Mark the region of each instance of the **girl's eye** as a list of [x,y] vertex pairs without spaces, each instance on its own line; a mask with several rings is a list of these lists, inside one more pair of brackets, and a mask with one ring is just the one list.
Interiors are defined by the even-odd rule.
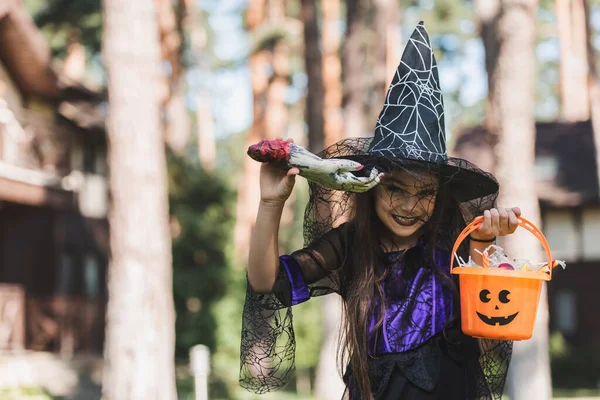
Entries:
[[398,192],[403,192],[403,188],[402,190],[400,187],[390,184],[385,186],[387,190],[388,190],[395,193]]
[[421,196],[428,197],[432,196],[436,194],[436,191],[432,189],[433,190],[428,190],[421,192],[420,193]]

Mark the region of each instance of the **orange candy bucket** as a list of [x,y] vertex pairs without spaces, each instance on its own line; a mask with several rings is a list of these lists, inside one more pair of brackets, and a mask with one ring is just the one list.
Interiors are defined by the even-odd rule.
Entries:
[[466,334],[474,337],[507,340],[525,340],[531,338],[533,330],[543,281],[549,281],[552,276],[553,259],[548,243],[542,232],[529,221],[523,218],[519,218],[519,225],[533,234],[541,243],[548,258],[549,272],[541,271],[532,272],[490,268],[483,256],[484,268],[468,267],[454,267],[454,258],[460,244],[474,231],[481,225],[483,217],[478,217],[461,232],[454,245],[451,257],[450,269],[452,274],[459,274],[462,331]]

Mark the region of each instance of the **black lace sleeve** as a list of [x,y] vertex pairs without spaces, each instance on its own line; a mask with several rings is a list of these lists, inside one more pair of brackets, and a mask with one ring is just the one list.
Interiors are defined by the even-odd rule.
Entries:
[[480,370],[477,379],[477,399],[501,400],[506,381],[507,375],[512,353],[513,342],[488,339],[478,339],[480,352],[479,361]]
[[305,301],[312,297],[339,292],[339,284],[338,275],[340,267],[344,264],[348,231],[347,226],[343,225],[332,230],[307,247],[288,256],[281,256],[277,278],[271,293],[263,294],[254,292],[248,283],[242,319],[240,385],[248,390],[261,394],[279,389],[285,385],[295,368],[295,338],[293,324],[292,306]]

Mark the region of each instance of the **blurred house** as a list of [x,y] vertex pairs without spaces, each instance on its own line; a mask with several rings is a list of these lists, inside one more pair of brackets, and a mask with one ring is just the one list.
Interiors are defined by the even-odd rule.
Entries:
[[106,162],[106,146],[102,96],[56,72],[51,65],[50,50],[21,1],[3,0],[0,4],[0,349],[26,349],[57,352],[67,356],[77,352],[100,353],[103,340],[104,308],[106,300],[105,277],[108,249]]
[[[554,258],[567,261],[567,270],[555,269],[555,277],[548,285],[551,329],[561,331],[568,342],[575,347],[583,347],[599,341],[600,333],[600,319],[596,313],[600,308],[599,286],[600,278],[600,204],[598,176],[592,126],[590,121],[574,123],[536,123],[536,185],[541,207],[543,230],[549,242]],[[493,171],[491,147],[486,142],[485,128],[475,127],[460,132],[456,141],[454,155],[471,160],[483,169]]]

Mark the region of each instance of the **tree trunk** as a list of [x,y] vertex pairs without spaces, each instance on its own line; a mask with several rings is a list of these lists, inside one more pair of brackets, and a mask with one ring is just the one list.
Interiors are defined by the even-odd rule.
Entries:
[[588,39],[586,19],[585,0],[556,0],[556,10],[560,52],[560,62],[559,66],[560,76],[560,94],[561,104],[560,111],[562,119],[567,122],[587,121],[590,117],[590,110],[588,78],[589,78],[587,45]]
[[179,154],[183,153],[188,143],[191,133],[190,122],[185,104],[185,96],[186,86],[182,79],[183,69],[181,62],[184,42],[183,35],[185,15],[185,7],[183,3],[179,4],[177,14],[172,1],[168,0],[155,0],[157,11],[157,18],[159,30],[161,58],[170,64],[170,74],[163,73],[163,84],[161,88],[162,102],[164,109],[165,120],[163,122],[165,140],[170,149]]
[[364,80],[368,73],[364,69],[366,58],[363,46],[363,37],[365,29],[364,19],[365,9],[364,0],[346,0],[347,18],[347,32],[342,54],[343,84],[344,91],[343,98],[343,107],[344,129],[345,137],[354,137],[369,136],[366,119],[365,108],[366,101]]
[[[479,21],[479,31],[485,50],[485,66],[487,74],[488,84],[488,99],[496,98],[496,84],[494,77],[496,66],[496,61],[498,60],[499,40],[497,36],[497,20],[500,10],[500,0],[476,0],[474,4]],[[487,130],[490,135],[490,139],[497,134],[498,128],[498,115],[493,108],[494,103],[490,100],[486,104],[486,116],[485,123]]]
[[[321,3],[323,12],[322,46],[323,50],[322,81],[320,83],[321,76],[310,76],[310,74],[319,74],[321,69],[311,64],[321,59],[315,2],[303,0],[303,6],[305,25],[305,38],[307,70],[309,74],[309,91],[307,101],[307,106],[312,122],[310,129],[315,129],[318,134],[309,134],[309,148],[314,151],[336,143],[344,137],[341,109],[342,99],[341,74],[341,61],[339,57],[340,40],[341,34],[339,30],[341,17],[339,0],[333,0]],[[323,334],[320,355],[316,373],[315,394],[321,400],[336,400],[342,397],[345,387],[337,368],[337,340],[339,336],[342,313],[340,299],[336,296],[325,296],[320,300],[323,320]]]
[[212,173],[215,171],[216,165],[216,157],[217,153],[216,148],[216,142],[214,132],[214,123],[209,101],[206,95],[202,93],[199,93],[196,99],[196,112],[197,138],[198,154],[200,163],[207,172]]
[[86,74],[86,61],[85,48],[81,43],[79,31],[71,32],[71,37],[68,47],[67,45],[66,55],[63,66],[62,75],[74,82],[83,82]]
[[[238,187],[236,214],[236,221],[234,231],[234,240],[237,256],[240,261],[240,265],[244,265],[249,251],[250,235],[253,227],[260,198],[258,180],[260,169],[260,164],[245,156],[243,170]],[[253,120],[252,125],[246,137],[246,147],[258,142],[263,138],[262,128],[263,124],[265,98],[269,83],[267,69],[264,65],[269,63],[267,51],[257,51],[250,56],[249,65],[251,73],[251,82],[253,97]],[[253,0],[248,3],[246,22],[247,28],[251,32],[257,28],[265,18],[265,0]]]
[[[254,119],[246,140],[247,147],[263,139],[273,139],[285,137],[288,113],[284,99],[289,77],[289,46],[281,39],[272,50],[260,49],[250,57],[250,65],[254,103]],[[254,224],[260,199],[259,178],[260,164],[248,157],[244,158],[244,170],[238,188],[237,212],[236,225],[234,229],[236,252],[238,259],[245,262],[249,249],[250,237]],[[282,19],[283,4],[278,1],[270,1],[270,8],[266,9],[263,0],[254,0],[249,5],[247,24],[249,31],[256,30],[266,15],[271,20]]]
[[589,75],[590,117],[592,124],[593,133],[596,152],[596,164],[598,173],[597,174],[599,181],[599,188],[600,186],[600,104],[600,89],[598,81],[598,74],[596,69],[595,54],[593,43],[593,38],[590,17],[590,9],[588,1],[584,1],[586,20],[585,18],[587,37],[586,36],[589,72]]
[[142,1],[104,0],[104,54],[107,65],[109,91],[110,95],[108,128],[109,144],[110,187],[113,201],[110,216],[110,233],[111,255],[108,276],[109,299],[107,313],[103,398],[109,400],[171,400],[176,398],[174,367],[174,309],[172,291],[171,246],[168,225],[168,203],[165,149],[161,129],[160,115],[159,82],[161,78],[159,41],[156,10],[154,1]]
[[[499,7],[487,3],[491,0],[479,0],[478,11],[490,7],[494,12],[481,18],[481,22],[488,30],[481,33],[489,35],[485,41],[487,51],[490,56],[486,58],[490,83],[489,100],[492,120],[495,163],[494,173],[500,184],[499,207],[520,206],[523,216],[540,226],[539,204],[536,192],[534,167],[535,155],[534,85],[535,79],[535,16],[537,0],[516,0],[500,3]],[[545,285],[539,304],[533,338],[527,341],[515,342],[507,387],[511,400],[548,399],[552,398],[548,348],[548,306]],[[502,238],[501,245],[512,258],[542,259],[537,240],[524,230],[518,230],[515,234]]]
[[[244,157],[243,172],[238,185],[238,190],[236,214],[236,222],[234,230],[234,240],[237,254],[242,266],[245,262],[249,251],[250,235],[253,228],[260,199],[259,177],[260,165],[249,157]],[[251,72],[252,87],[254,99],[254,119],[246,138],[245,148],[263,139],[263,123],[265,110],[264,106],[268,83],[267,69],[262,67],[269,62],[265,51],[251,55],[249,63]]]
[[323,59],[324,106],[324,124],[325,146],[331,145],[342,139],[343,135],[343,129],[341,109],[342,99],[341,72],[341,62],[339,54],[341,36],[340,27],[341,23],[340,6],[340,0],[329,0],[321,3],[323,12],[323,26],[322,37]]
[[400,17],[397,2],[390,0],[377,0],[373,2],[374,8],[374,25],[377,39],[376,48],[376,60],[374,73],[375,77],[374,87],[376,98],[374,105],[374,110],[370,114],[377,117],[384,103],[385,95],[394,75],[401,58],[400,48],[401,44],[401,36]]
[[164,133],[166,144],[176,153],[182,155],[188,144],[192,133],[191,128],[191,122],[186,105],[186,85],[182,78],[172,87],[170,97],[164,109],[166,120],[164,123]]
[[302,0],[302,20],[304,27],[305,66],[308,82],[308,88],[306,100],[306,117],[308,128],[308,149],[313,152],[317,152],[323,149],[325,141],[324,130],[324,118],[323,114],[324,104],[324,92],[322,68],[322,56],[320,46],[318,21],[316,4],[315,0]]

